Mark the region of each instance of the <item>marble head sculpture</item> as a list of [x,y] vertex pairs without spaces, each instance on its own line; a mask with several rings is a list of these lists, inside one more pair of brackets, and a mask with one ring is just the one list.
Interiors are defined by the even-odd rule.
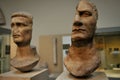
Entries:
[[32,70],[33,67],[37,64],[39,60],[39,56],[38,56],[36,51],[36,47],[30,46],[30,44],[32,36],[32,31],[33,19],[32,15],[26,12],[16,12],[12,14],[11,19],[11,29],[13,40],[17,46],[16,55],[11,61],[11,65],[15,68],[23,72],[29,71]]
[[99,57],[97,53],[96,54],[96,49],[94,45],[93,38],[95,33],[97,20],[98,18],[98,13],[95,5],[87,0],[80,0],[79,4],[77,5],[76,10],[75,16],[73,24],[72,29],[71,39],[72,43],[68,51],[68,54],[64,60],[64,63],[67,69],[73,76],[80,77],[87,76],[93,72],[99,67],[100,63],[101,62]]

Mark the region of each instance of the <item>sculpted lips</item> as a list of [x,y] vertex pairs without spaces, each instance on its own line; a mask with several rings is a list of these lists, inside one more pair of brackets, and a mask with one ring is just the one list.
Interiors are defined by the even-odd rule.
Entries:
[[74,33],[78,33],[86,31],[86,29],[84,27],[82,22],[77,21],[73,23],[73,28],[72,32]]
[[74,33],[78,33],[86,31],[87,30],[83,29],[79,28],[80,29],[73,29],[72,32]]
[[14,39],[15,38],[17,38],[21,35],[17,34],[13,34]]

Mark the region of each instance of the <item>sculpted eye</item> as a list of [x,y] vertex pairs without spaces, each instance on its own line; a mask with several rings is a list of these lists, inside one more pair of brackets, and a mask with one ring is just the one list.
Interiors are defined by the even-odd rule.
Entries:
[[22,23],[16,23],[17,26],[22,26]]
[[92,13],[87,11],[84,11],[79,13],[80,16],[87,17],[92,16]]
[[12,23],[11,23],[11,28],[16,24]]
[[24,27],[29,25],[26,23],[22,23],[18,22],[16,23],[11,23],[11,28],[13,28],[15,26],[20,27]]
[[27,26],[27,24],[23,23],[16,23],[17,26]]

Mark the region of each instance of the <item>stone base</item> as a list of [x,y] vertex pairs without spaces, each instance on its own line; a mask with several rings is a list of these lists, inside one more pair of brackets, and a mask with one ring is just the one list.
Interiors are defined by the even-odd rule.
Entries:
[[23,73],[18,71],[11,71],[1,74],[0,75],[0,80],[48,80],[49,79],[48,74],[48,69],[43,69],[41,70],[34,70],[30,72]]
[[60,76],[58,76],[56,80],[108,80],[108,79],[105,74],[104,72],[96,72],[92,73],[89,77],[81,78],[76,78],[71,75],[71,73],[70,75],[68,71],[64,71]]

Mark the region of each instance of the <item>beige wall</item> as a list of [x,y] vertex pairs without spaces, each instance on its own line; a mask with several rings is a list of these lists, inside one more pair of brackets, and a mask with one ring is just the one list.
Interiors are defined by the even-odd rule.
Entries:
[[[61,35],[47,35],[45,36],[40,36],[39,39],[39,53],[41,58],[39,59],[42,61],[47,63],[48,64],[48,68],[50,73],[59,73],[63,71],[63,66],[62,51],[62,39]],[[54,53],[54,49],[52,48],[54,48],[54,44],[53,39],[56,38],[57,39],[56,48],[57,52],[56,53],[56,62],[58,63],[54,64],[54,55],[55,57]]]

